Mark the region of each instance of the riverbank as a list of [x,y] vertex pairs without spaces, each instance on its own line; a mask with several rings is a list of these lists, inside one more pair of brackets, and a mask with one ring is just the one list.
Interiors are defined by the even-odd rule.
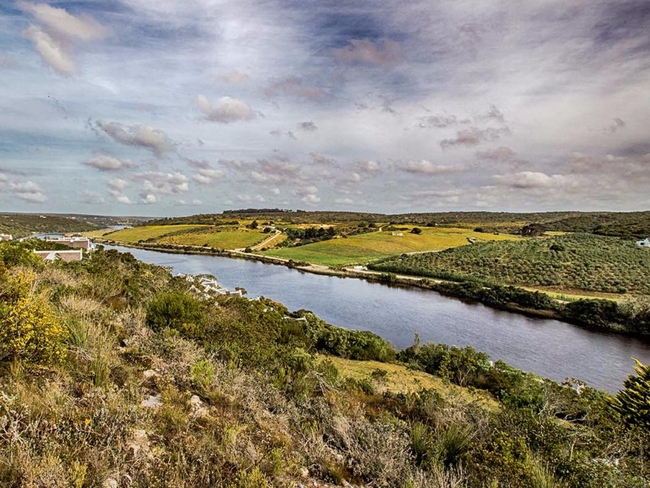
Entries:
[[645,312],[642,317],[632,316],[617,303],[606,299],[578,299],[574,301],[561,300],[541,291],[530,291],[520,287],[497,285],[487,285],[475,282],[456,282],[438,279],[349,268],[331,268],[327,266],[235,250],[223,250],[199,246],[127,243],[107,239],[95,238],[97,243],[175,254],[183,254],[215,256],[242,259],[283,266],[308,273],[346,278],[353,278],[395,286],[412,287],[434,291],[446,296],[471,302],[478,302],[493,308],[536,318],[557,320],[594,330],[646,338],[650,335],[650,327],[646,327],[647,318]]

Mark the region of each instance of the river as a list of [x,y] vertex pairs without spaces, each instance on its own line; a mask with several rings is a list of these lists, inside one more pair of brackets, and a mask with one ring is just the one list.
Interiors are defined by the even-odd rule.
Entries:
[[633,370],[633,357],[647,364],[650,360],[650,341],[611,333],[596,332],[554,320],[541,319],[493,309],[477,303],[470,303],[442,296],[435,292],[416,288],[402,288],[356,279],[312,274],[285,267],[247,260],[213,256],[173,254],[112,246],[105,247],[131,253],[141,261],[171,267],[174,273],[214,274],[222,286],[231,289],[240,286],[246,288],[249,297],[262,295],[285,304],[291,310],[308,309],[331,324],[353,329],[369,330],[387,339],[400,349],[411,345],[416,331],[422,343],[430,341],[460,346],[468,346],[489,353],[492,359],[501,359],[518,368],[560,381],[570,377],[583,380],[592,386],[614,392],[620,389],[623,381]]

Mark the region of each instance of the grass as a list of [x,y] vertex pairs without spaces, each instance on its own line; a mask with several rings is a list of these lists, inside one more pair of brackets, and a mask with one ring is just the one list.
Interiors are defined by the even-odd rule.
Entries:
[[469,244],[468,237],[479,241],[504,240],[519,239],[513,235],[478,233],[467,229],[438,227],[432,228],[422,228],[422,234],[417,235],[409,233],[413,226],[404,226],[407,230],[394,231],[403,235],[395,235],[390,231],[376,232],[352,236],[344,239],[334,239],[295,247],[270,250],[264,253],[273,256],[331,266],[342,265],[354,263],[363,263],[397,254],[430,251],[436,251]]
[[[374,361],[362,361],[346,359],[334,356],[318,355],[319,361],[329,360],[333,363],[342,378],[351,378],[357,380],[368,380],[377,383],[376,392],[381,393],[385,392],[409,394],[425,389],[432,389],[438,391],[447,399],[460,398],[468,403],[477,402],[494,409],[498,404],[491,396],[480,391],[472,391],[444,381],[442,378],[431,375],[421,371],[413,370],[401,365]],[[377,371],[386,371],[385,375],[377,375]],[[381,380],[375,379],[382,376]]]
[[165,244],[197,246],[206,246],[217,249],[237,249],[252,246],[264,240],[269,235],[263,233],[259,230],[254,230],[233,226],[223,226],[215,227],[207,225],[158,225],[154,226],[144,226],[120,230],[105,236],[113,240],[132,243],[141,241],[145,241]]
[[168,244],[204,246],[206,244],[210,247],[218,249],[233,249],[244,248],[255,245],[265,239],[268,235],[256,230],[240,229],[236,230],[229,230],[213,232],[184,234],[165,237],[158,240],[158,242]]
[[142,226],[120,230],[106,235],[107,238],[118,241],[135,243],[141,240],[153,239],[157,239],[169,233],[181,231],[187,231],[204,227],[210,227],[203,225],[159,225],[155,226]]

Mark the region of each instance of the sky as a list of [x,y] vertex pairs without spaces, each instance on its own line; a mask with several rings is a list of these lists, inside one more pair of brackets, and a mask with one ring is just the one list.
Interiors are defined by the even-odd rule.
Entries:
[[336,0],[53,0],[46,2],[0,0],[0,211],[81,213],[115,215],[177,216],[244,208],[274,208],[395,213],[437,211],[643,210],[650,208],[650,6],[649,0],[492,0],[364,0],[344,2]]

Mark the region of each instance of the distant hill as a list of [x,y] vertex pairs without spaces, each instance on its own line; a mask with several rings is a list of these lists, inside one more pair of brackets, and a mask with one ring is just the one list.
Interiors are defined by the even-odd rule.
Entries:
[[500,232],[519,233],[523,226],[533,223],[540,223],[545,231],[581,232],[629,238],[641,238],[650,235],[650,211],[636,212],[553,212],[527,213],[489,212],[448,212],[392,214],[328,211],[314,211],[270,209],[242,209],[226,211],[220,214],[202,214],[183,217],[159,219],[149,223],[157,225],[182,224],[212,224],[224,220],[253,219],[292,223],[321,223],[361,221],[402,224],[409,223],[427,226],[443,225],[444,226],[479,227],[486,232]]
[[19,213],[0,213],[0,233],[12,234],[16,237],[21,237],[40,232],[79,232],[109,227],[113,225],[137,225],[151,219],[146,217],[122,217],[64,214],[41,214]]

